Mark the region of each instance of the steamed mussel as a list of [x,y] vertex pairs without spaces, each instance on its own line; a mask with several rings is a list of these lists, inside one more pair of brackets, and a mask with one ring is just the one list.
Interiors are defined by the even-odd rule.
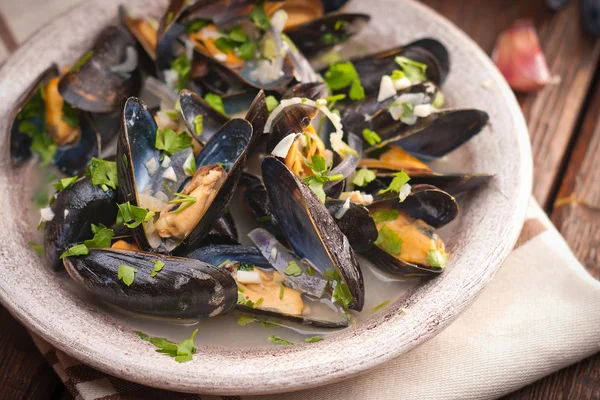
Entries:
[[[121,309],[140,315],[185,320],[240,314],[240,325],[253,321],[299,329],[343,328],[353,323],[383,295],[397,299],[401,294],[395,283],[413,278],[435,278],[453,261],[440,229],[459,216],[458,196],[464,196],[493,178],[490,174],[442,172],[445,157],[481,132],[488,123],[488,113],[474,109],[444,108],[443,84],[451,69],[449,53],[441,42],[430,37],[351,60],[337,60],[340,45],[369,22],[369,15],[334,12],[344,1],[260,1],[248,0],[193,2],[172,0],[158,22],[120,10],[121,25],[104,28],[91,49],[74,66],[60,70],[52,65],[34,82],[18,103],[10,134],[11,157],[20,164],[36,152],[44,165],[53,163],[64,175],[56,185],[57,192],[41,211],[45,257],[54,272],[65,271],[86,292]],[[329,66],[316,72],[325,58]],[[117,135],[116,146],[108,144]]]

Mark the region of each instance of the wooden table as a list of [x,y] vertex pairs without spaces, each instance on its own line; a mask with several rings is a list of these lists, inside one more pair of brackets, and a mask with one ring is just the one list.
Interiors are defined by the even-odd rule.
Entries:
[[[455,23],[474,39],[486,52],[491,53],[497,35],[517,18],[532,18],[537,26],[541,42],[553,75],[561,76],[560,83],[546,88],[536,94],[518,96],[529,125],[535,164],[534,195],[548,213],[575,253],[591,274],[600,279],[600,256],[597,250],[600,240],[600,84],[598,77],[600,52],[600,42],[585,34],[580,25],[578,2],[574,0],[557,14],[544,7],[544,0],[422,0]],[[0,397],[20,399],[69,398],[62,384],[39,354],[25,330],[0,306]],[[547,377],[505,397],[505,399],[600,399],[600,353]],[[9,51],[13,51],[18,43],[4,23],[0,11],[0,37]]]

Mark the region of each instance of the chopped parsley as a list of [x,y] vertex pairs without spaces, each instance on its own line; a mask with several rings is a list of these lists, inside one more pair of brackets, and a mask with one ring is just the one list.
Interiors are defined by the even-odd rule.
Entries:
[[60,259],[73,256],[79,256],[88,255],[89,251],[88,247],[84,244],[79,244],[73,246],[65,251],[61,254]]
[[436,94],[435,98],[432,104],[433,107],[438,109],[442,107],[444,105],[445,101],[445,97],[442,92],[438,90]]
[[374,172],[366,168],[362,168],[357,171],[355,176],[352,181],[354,185],[362,187],[375,180],[376,176]]
[[242,315],[238,318],[238,325],[243,327],[253,322],[255,322],[258,320],[255,318],[250,316]]
[[165,24],[168,25],[173,19],[174,15],[172,11],[168,12],[168,13],[166,17]]
[[448,255],[434,249],[435,250],[429,250],[426,255],[427,262],[431,267],[436,268],[443,268],[446,264],[448,260]]
[[345,20],[337,20],[334,26],[334,29],[337,31],[344,29],[348,26],[349,22]]
[[186,88],[190,73],[191,73],[191,63],[185,54],[173,60],[171,64],[170,69],[176,72],[178,76],[177,90],[180,91]]
[[73,128],[79,127],[80,120],[79,119],[79,111],[68,103],[65,100],[63,103],[61,119]]
[[150,343],[157,347],[156,352],[175,358],[175,361],[182,363],[192,360],[192,357],[197,351],[194,344],[194,339],[199,329],[195,329],[189,338],[177,344],[169,339],[164,338],[150,337],[142,332],[136,330],[135,332],[141,339]]
[[195,203],[196,203],[197,199],[196,197],[188,195],[179,192],[175,192],[176,198],[168,202],[170,204],[179,204],[179,207],[173,212],[176,214],[183,212],[184,210],[188,208]]
[[375,211],[370,214],[373,218],[376,224],[389,221],[393,221],[397,220],[399,216],[399,212],[397,210],[393,209],[386,209],[388,210]]
[[260,1],[251,11],[249,15],[249,19],[258,27],[263,30],[267,30],[271,26],[270,21],[265,11],[264,5],[264,1]]
[[427,65],[402,56],[396,56],[395,61],[400,67],[407,78],[413,83],[426,81],[427,77],[426,73]]
[[144,208],[138,207],[130,204],[129,200],[127,203],[117,204],[118,208],[118,213],[116,223],[117,225],[122,224],[130,228],[134,228],[138,227],[141,223],[147,222],[154,217],[155,213]]
[[194,128],[197,135],[202,135],[203,131],[203,116],[204,115],[200,114],[196,116],[195,116],[193,121],[194,125]]
[[124,264],[120,264],[118,267],[118,279],[122,281],[128,286],[129,286],[134,282],[135,276],[135,275],[138,271],[138,270],[132,267],[128,266]]
[[293,260],[289,261],[287,266],[284,271],[284,274],[288,276],[292,276],[296,277],[302,275],[302,271],[298,264]]
[[151,272],[150,277],[154,277],[162,270],[165,265],[164,262],[163,262],[159,260],[156,260],[152,261],[154,265],[153,271]]
[[326,165],[326,161],[324,157],[317,155],[313,155],[310,162],[306,159],[304,159],[304,163],[311,169],[314,175],[306,177],[303,180],[317,196],[322,203],[325,203],[326,197],[323,187],[323,185],[330,181],[335,181],[343,179],[343,175],[339,174],[327,176],[326,174],[329,170]]
[[310,265],[308,266],[307,266],[306,270],[306,274],[310,276],[313,276],[314,275],[314,271]]
[[277,344],[280,344],[285,346],[290,345],[294,345],[294,343],[280,338],[272,335],[270,337],[269,335],[269,340]]
[[336,37],[330,32],[329,32],[322,35],[321,38],[322,41],[328,43],[335,43],[336,41]]
[[86,172],[86,176],[90,178],[93,185],[99,186],[106,192],[109,188],[116,189],[118,182],[116,161],[114,162],[92,157],[90,163]]
[[43,256],[44,252],[44,246],[41,244],[40,244],[33,242],[28,242],[28,244],[40,257]]
[[254,308],[258,308],[263,302],[264,300],[262,297],[258,299],[254,305]]
[[279,299],[282,300],[284,296],[285,290],[285,286],[282,284],[280,284],[279,291]]
[[249,41],[248,42],[241,44],[237,49],[237,51],[238,57],[244,60],[252,60],[255,56],[257,46],[255,41]]
[[380,310],[387,306],[390,302],[390,300],[386,300],[371,309],[370,310],[371,313],[375,313]]
[[404,72],[399,70],[396,70],[396,69],[392,71],[391,78],[393,81],[402,79],[403,78],[406,76]]
[[325,270],[325,275],[330,279],[330,283],[333,288],[333,299],[340,304],[347,310],[349,306],[354,300],[346,283],[342,281],[342,280],[339,274],[336,270]]
[[76,62],[75,62],[70,70],[70,72],[74,72],[78,71],[93,55],[95,51],[91,50],[86,53]]
[[68,188],[74,184],[78,179],[78,178],[79,177],[75,176],[73,177],[60,179],[54,186],[58,192],[59,191],[64,190]]
[[375,131],[368,129],[363,129],[363,137],[368,144],[372,146],[377,144],[381,142],[381,139],[379,135]]
[[52,140],[46,132],[45,121],[41,122],[41,126],[36,125],[31,119],[39,117],[43,121],[44,121],[44,101],[41,89],[38,89],[32,98],[23,108],[16,117],[19,122],[18,129],[20,133],[29,136],[32,141],[30,148],[32,151],[39,155],[42,167],[50,164],[54,158],[57,150],[57,146]]
[[383,225],[379,231],[377,240],[373,243],[380,247],[388,253],[390,254],[397,255],[402,252],[402,240],[395,231],[385,225]]
[[383,194],[391,191],[399,193],[403,185],[409,182],[410,178],[403,170],[395,174],[388,188],[380,190],[378,194]]
[[213,108],[223,114],[226,115],[223,102],[221,97],[216,94],[212,93],[208,93],[204,96],[204,100]]
[[238,266],[238,270],[241,271],[253,271],[255,267],[255,266],[249,263],[243,262],[239,262]]
[[164,151],[169,156],[177,152],[192,146],[192,138],[186,133],[188,132],[183,132],[180,134],[169,128],[162,129],[157,129],[155,145],[155,149]]
[[185,30],[186,33],[194,33],[211,24],[211,21],[206,19],[202,19],[198,18],[186,25]]
[[92,239],[84,241],[84,245],[88,248],[107,248],[111,247],[111,241],[114,236],[114,231],[101,224],[99,225],[91,224],[91,229],[94,236]]
[[269,113],[273,111],[279,104],[279,103],[275,97],[271,95],[272,96],[267,96],[265,99],[267,108]]
[[304,342],[311,343],[313,343],[321,341],[324,339],[322,336],[311,336],[313,337],[306,338],[305,337]]
[[343,89],[350,86],[349,94],[350,100],[361,100],[365,98],[364,89],[361,83],[360,78],[353,64],[350,61],[333,64],[331,65],[324,75],[324,79],[329,88],[333,91]]

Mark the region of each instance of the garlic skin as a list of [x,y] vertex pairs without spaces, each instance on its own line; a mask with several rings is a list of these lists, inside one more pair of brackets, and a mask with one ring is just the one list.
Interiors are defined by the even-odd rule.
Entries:
[[500,34],[498,38],[492,54],[492,58],[512,89],[519,92],[533,92],[540,89],[551,81],[551,74],[544,55],[540,47],[538,37],[532,20],[516,20],[510,28]]

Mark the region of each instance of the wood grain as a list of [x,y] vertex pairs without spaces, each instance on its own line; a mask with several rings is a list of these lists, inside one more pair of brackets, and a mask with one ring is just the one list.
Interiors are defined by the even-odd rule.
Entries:
[[4,308],[0,307],[0,398],[5,399],[48,399],[62,384],[50,366],[41,356],[31,339],[27,331],[16,321],[10,315]]
[[548,86],[536,94],[518,96],[519,100],[528,123],[532,144],[534,159],[534,196],[546,210],[550,209],[556,180],[560,178],[560,174],[565,154],[574,135],[580,113],[600,56],[600,43],[585,34],[580,25],[579,2],[573,1],[558,13],[554,13],[545,7],[543,0],[527,1],[514,0],[481,2],[476,0],[422,0],[454,22],[470,36],[490,55],[498,34],[511,25],[514,20],[522,18],[531,18],[535,21],[540,38],[540,42],[553,75],[560,77],[560,83]]

